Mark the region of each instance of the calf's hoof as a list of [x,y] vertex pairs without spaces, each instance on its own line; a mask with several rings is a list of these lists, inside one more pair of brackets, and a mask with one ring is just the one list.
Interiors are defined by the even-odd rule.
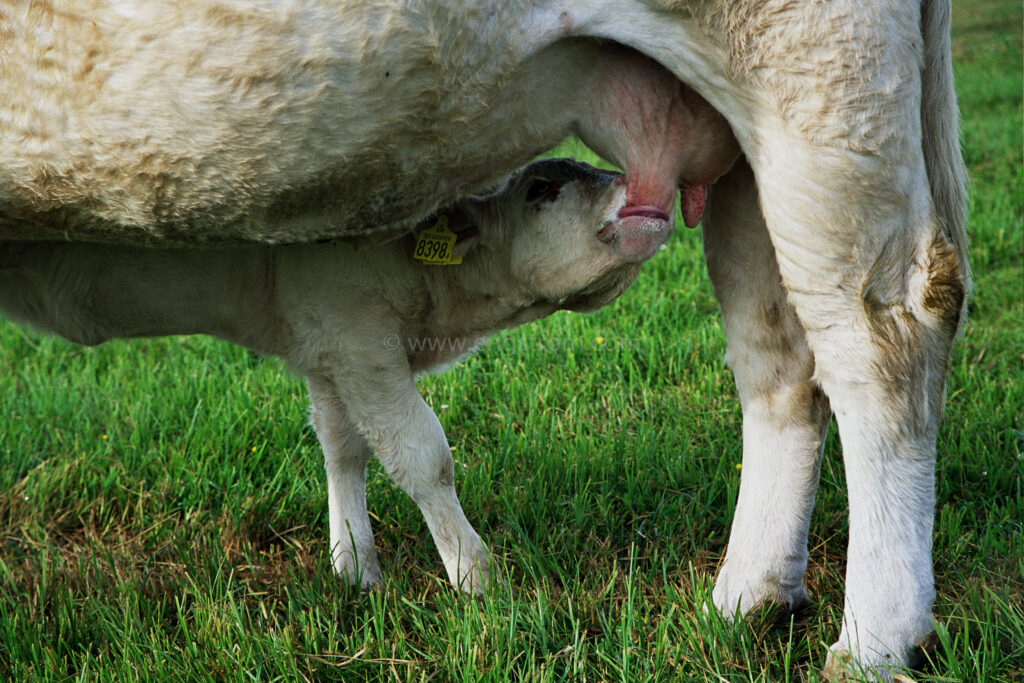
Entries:
[[376,554],[363,558],[361,562],[354,559],[351,553],[346,552],[335,557],[334,562],[335,574],[343,581],[350,585],[357,585],[364,590],[368,590],[381,583],[381,573]]
[[496,569],[491,568],[489,555],[486,549],[482,546],[471,554],[452,558],[444,562],[450,583],[466,595],[481,596],[492,582],[498,580]]

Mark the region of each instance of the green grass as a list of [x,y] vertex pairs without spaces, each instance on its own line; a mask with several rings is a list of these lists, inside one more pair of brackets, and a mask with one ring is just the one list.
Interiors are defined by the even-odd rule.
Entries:
[[[458,489],[468,516],[497,555],[510,582],[479,601],[460,598],[449,589],[420,512],[373,466],[368,490],[386,584],[365,596],[336,582],[327,559],[326,493],[318,445],[306,422],[304,389],[279,364],[206,338],[174,338],[82,348],[0,323],[0,680],[365,680],[502,681],[623,680],[812,681],[840,627],[847,529],[843,471],[834,433],[827,449],[812,530],[808,582],[814,606],[779,627],[760,617],[735,626],[703,610],[726,539],[739,480],[740,414],[731,377],[723,365],[724,337],[702,263],[699,234],[682,228],[617,304],[592,316],[562,314],[501,336],[460,367],[420,385],[455,446]],[[939,449],[935,557],[939,643],[915,681],[1024,681],[1024,566],[1022,314],[1021,5],[1013,2],[957,4],[955,53],[967,158],[973,177],[971,233],[976,286],[970,323],[956,353]]]

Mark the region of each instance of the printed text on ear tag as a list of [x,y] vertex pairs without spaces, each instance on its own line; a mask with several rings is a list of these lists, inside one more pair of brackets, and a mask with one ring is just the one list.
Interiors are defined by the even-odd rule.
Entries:
[[416,242],[413,257],[429,265],[456,265],[461,263],[461,256],[454,256],[453,251],[456,240],[456,234],[449,230],[447,216],[441,215],[432,227],[420,233]]

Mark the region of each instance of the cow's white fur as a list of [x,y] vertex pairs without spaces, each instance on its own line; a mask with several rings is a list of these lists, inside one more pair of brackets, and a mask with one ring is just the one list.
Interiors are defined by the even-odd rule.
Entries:
[[726,121],[698,97],[688,97],[672,74],[635,51],[580,38],[527,3],[419,3],[241,0],[53,0],[29,3],[0,1],[0,90],[6,92],[0,129],[0,238],[89,240],[134,243],[187,243],[292,242],[393,230],[420,219],[440,205],[483,188],[575,132],[592,148],[631,172],[631,183],[653,195],[639,204],[671,204],[680,163],[699,181],[714,180],[737,155],[735,143],[701,144],[703,140],[731,138]]
[[[817,65],[810,54],[799,55],[805,74],[757,72],[782,81],[774,93],[762,90],[761,126],[750,137],[736,129],[757,177],[756,188],[742,167],[718,185],[705,230],[709,270],[722,305],[729,350],[744,413],[744,472],[730,544],[714,593],[715,603],[729,614],[768,601],[792,606],[807,598],[802,582],[807,557],[806,540],[828,407],[836,413],[843,443],[850,502],[850,537],[843,628],[825,670],[834,677],[857,665],[892,667],[906,663],[932,630],[931,520],[934,501],[934,448],[950,345],[960,320],[969,279],[964,240],[964,176],[956,139],[956,112],[949,76],[948,7],[924,2],[922,19],[917,6],[862,8],[856,26],[848,16],[810,23],[809,16],[830,7],[807,8],[796,18],[800,32],[837,30],[852,33],[852,46],[876,45],[878,61],[864,66],[857,88],[841,87],[838,63]],[[796,93],[802,80],[807,93],[787,99],[786,88]]]
[[[480,234],[457,244],[461,265],[429,266],[413,259],[416,234],[383,245],[352,242],[204,250],[129,247],[80,243],[0,243],[0,309],[14,317],[81,343],[96,344],[111,338],[194,333],[213,334],[263,353],[282,357],[306,379],[312,402],[312,422],[324,451],[328,484],[330,535],[335,569],[345,577],[371,585],[381,578],[365,502],[365,466],[372,452],[391,477],[421,508],[452,583],[477,593],[487,584],[489,563],[485,546],[464,515],[455,493],[453,459],[441,424],[415,388],[415,375],[450,363],[481,345],[491,333],[536,319],[560,309],[591,310],[614,300],[635,278],[640,264],[603,233],[626,202],[626,187],[611,174],[566,160],[533,163],[496,195],[467,199],[443,212],[454,229],[477,225]],[[558,194],[531,200],[526,191],[538,178],[562,184]]]
[[[826,407],[838,416],[850,494],[850,539],[843,627],[826,669],[838,675],[847,660],[881,670],[904,663],[930,628],[933,583],[930,560],[934,451],[949,349],[962,316],[969,279],[965,243],[965,196],[949,50],[948,1],[739,2],[724,0],[551,0],[547,2],[430,2],[403,9],[394,2],[148,2],[118,1],[113,13],[79,0],[57,0],[63,43],[45,29],[19,33],[27,11],[38,26],[44,4],[7,1],[2,9],[0,76],[28,91],[26,110],[8,109],[0,129],[0,235],[27,237],[63,233],[130,240],[131,228],[154,239],[310,239],[424,215],[433,205],[488,180],[573,129],[617,162],[629,167],[631,127],[579,116],[577,82],[601,83],[601,46],[580,39],[607,38],[645,53],[702,94],[730,122],[753,172],[758,192],[740,174],[726,182],[712,202],[723,209],[707,225],[709,268],[722,301],[729,351],[744,409],[744,477],[732,537],[714,599],[727,613],[769,600],[792,606],[806,597],[801,580]],[[124,46],[108,41],[112,57],[91,61],[81,48],[99,34],[124,36]],[[88,119],[89,135],[68,137],[71,110]],[[99,155],[94,146],[104,125],[120,143]],[[103,17],[95,26],[74,18],[90,11]],[[318,190],[335,181],[337,199]],[[142,57],[124,67],[123,50]],[[268,199],[267,181],[281,198]]]
[[714,590],[714,600],[730,617],[737,608],[743,614],[765,600],[793,611],[809,599],[802,583],[807,560],[806,541],[818,478],[820,456],[830,415],[828,401],[813,380],[814,361],[800,323],[782,285],[771,242],[757,207],[756,184],[745,164],[726,176],[716,187],[703,227],[707,266],[723,315],[723,323],[729,343],[726,359],[733,370],[743,409],[743,475],[726,558]]

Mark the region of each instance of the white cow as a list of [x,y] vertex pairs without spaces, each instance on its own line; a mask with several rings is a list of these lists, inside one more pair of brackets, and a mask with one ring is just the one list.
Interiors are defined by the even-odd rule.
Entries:
[[678,105],[687,83],[727,120],[748,161],[717,185],[705,231],[709,272],[722,305],[729,351],[744,411],[744,471],[731,540],[713,598],[728,615],[767,601],[793,608],[805,600],[806,541],[825,426],[831,411],[838,419],[850,495],[850,534],[843,625],[825,670],[840,676],[847,661],[885,670],[906,663],[931,630],[934,453],[950,347],[962,317],[969,280],[965,243],[965,191],[951,73],[948,0],[762,0],[430,0],[426,1],[258,0],[0,0],[0,235],[21,240],[58,237],[129,242],[297,241],[393,228],[428,215],[439,203],[474,190],[572,131],[627,172],[629,185],[619,233],[639,253],[647,251],[672,205],[671,187],[682,183],[687,223],[699,217],[707,184],[723,169],[717,159],[695,178],[681,175],[690,136],[722,129],[716,113]]
[[[636,277],[642,261],[617,234],[617,215],[626,204],[626,187],[618,175],[569,160],[547,160],[531,164],[495,195],[464,199],[405,236],[382,245],[363,239],[299,245],[199,249],[151,248],[82,243],[0,242],[0,312],[78,343],[97,344],[112,338],[201,333],[215,335],[262,353],[281,357],[306,379],[312,402],[312,421],[326,457],[333,561],[339,574],[367,585],[381,580],[365,499],[365,467],[372,450],[390,475],[421,508],[452,583],[477,593],[487,584],[489,561],[484,545],[467,520],[455,494],[453,460],[441,424],[416,390],[415,376],[450,364],[479,346],[494,332],[544,317],[557,310],[594,310],[616,299]],[[434,254],[423,245],[440,219],[450,242],[447,258],[420,259]]]

